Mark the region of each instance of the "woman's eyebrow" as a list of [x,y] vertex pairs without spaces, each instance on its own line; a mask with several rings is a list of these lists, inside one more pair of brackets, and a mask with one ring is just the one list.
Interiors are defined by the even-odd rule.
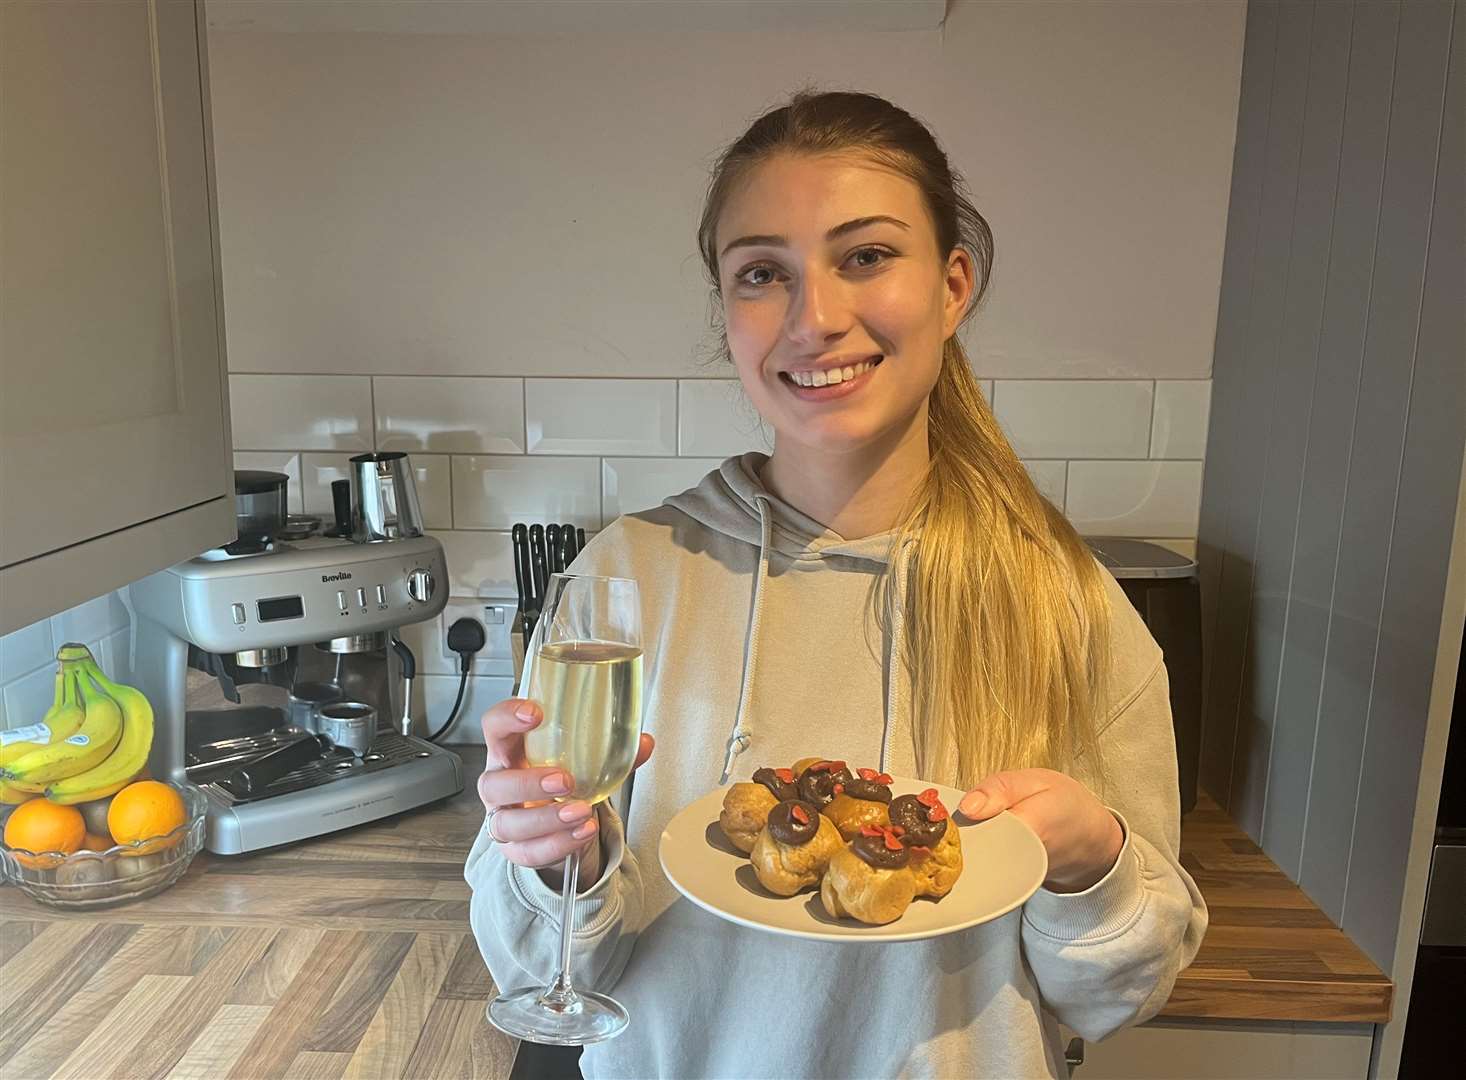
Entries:
[[[899,219],[886,215],[871,215],[850,220],[827,230],[826,240],[833,240],[847,233],[878,223],[887,223],[909,230],[910,226]],[[771,246],[778,247],[787,246],[787,238],[781,235],[769,234],[753,234],[735,239],[725,246],[720,257],[725,255],[734,248],[753,246]]]

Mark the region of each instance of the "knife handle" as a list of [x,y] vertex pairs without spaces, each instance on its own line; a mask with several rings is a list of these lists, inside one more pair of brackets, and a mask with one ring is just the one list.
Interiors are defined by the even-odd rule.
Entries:
[[548,580],[544,528],[539,524],[532,524],[529,529],[530,552],[534,586],[533,607],[536,612],[542,609]]
[[559,573],[564,571],[564,551],[562,545],[561,525],[556,524],[550,524],[545,529],[546,538],[548,565],[549,573]]

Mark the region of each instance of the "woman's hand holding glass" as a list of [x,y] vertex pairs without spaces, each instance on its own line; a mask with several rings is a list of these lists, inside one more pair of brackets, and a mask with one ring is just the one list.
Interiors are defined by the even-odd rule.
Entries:
[[1113,867],[1124,845],[1124,832],[1115,816],[1082,783],[1058,771],[1037,768],[992,773],[962,799],[958,810],[974,820],[986,820],[1007,809],[1022,820],[1038,835],[1048,854],[1049,875],[1043,886],[1056,893],[1081,892],[1099,882]]
[[[492,835],[509,861],[535,869],[553,869],[549,883],[558,887],[559,868],[569,854],[582,849],[581,881],[587,889],[600,877],[600,845],[596,842],[598,823],[590,803],[578,800],[559,803],[551,801],[573,789],[573,781],[560,767],[529,767],[525,754],[524,736],[543,721],[543,711],[535,701],[513,698],[497,703],[485,713],[481,721],[487,749],[486,769],[478,779],[477,789],[486,810],[492,813]],[[639,767],[650,757],[653,747],[652,736],[642,733],[634,767]]]

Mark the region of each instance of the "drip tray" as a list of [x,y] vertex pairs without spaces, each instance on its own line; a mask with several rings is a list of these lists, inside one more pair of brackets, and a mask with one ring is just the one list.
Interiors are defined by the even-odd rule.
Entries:
[[186,772],[190,782],[207,787],[211,796],[231,805],[257,801],[388,768],[433,755],[427,744],[389,731],[379,731],[372,748],[364,758],[357,758],[350,750],[334,749],[321,758],[301,766],[258,791],[243,795],[236,794],[213,782],[259,754],[299,738],[307,733],[287,725],[256,736],[244,737],[190,747]]

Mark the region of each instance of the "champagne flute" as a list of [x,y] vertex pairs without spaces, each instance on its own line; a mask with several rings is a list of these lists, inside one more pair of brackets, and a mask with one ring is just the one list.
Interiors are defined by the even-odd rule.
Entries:
[[[532,766],[560,766],[570,775],[575,789],[557,801],[580,800],[598,804],[621,787],[632,767],[639,745],[641,727],[642,661],[639,594],[635,580],[555,573],[548,582],[526,684],[544,711],[543,723],[525,736],[525,755]],[[490,1004],[489,1019],[511,1036],[557,1045],[585,1045],[619,1035],[629,1021],[626,1009],[607,995],[573,988],[570,971],[573,919],[581,854],[569,855],[564,868],[559,965],[551,984],[544,990],[532,987],[500,995]]]

